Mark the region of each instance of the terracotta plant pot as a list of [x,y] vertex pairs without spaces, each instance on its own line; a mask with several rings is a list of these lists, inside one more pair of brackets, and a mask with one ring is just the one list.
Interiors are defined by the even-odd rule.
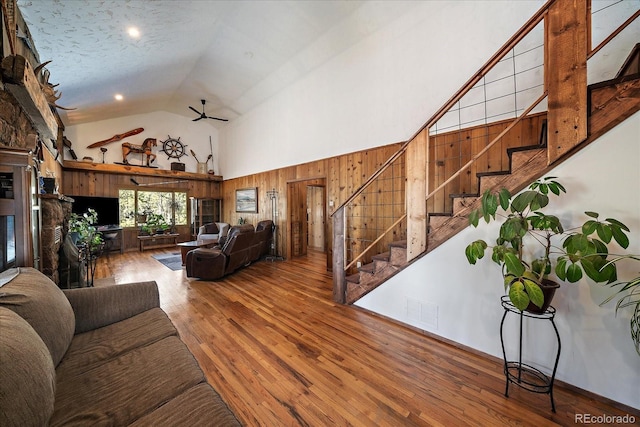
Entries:
[[560,286],[559,284],[551,280],[547,279],[543,279],[540,287],[543,293],[544,297],[544,301],[542,307],[538,307],[534,304],[531,301],[526,309],[526,311],[537,314],[542,314],[547,310],[550,305],[552,301],[556,291]]

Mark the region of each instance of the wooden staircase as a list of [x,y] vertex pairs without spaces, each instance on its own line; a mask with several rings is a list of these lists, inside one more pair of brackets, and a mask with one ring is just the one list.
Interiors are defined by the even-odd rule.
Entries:
[[363,265],[358,268],[358,272],[352,275],[346,277],[347,282],[346,299],[347,304],[353,303],[383,283],[391,277],[396,274],[409,264],[407,261],[407,244],[406,240],[389,243],[389,251],[372,256],[373,262]]
[[[427,254],[467,227],[469,213],[480,206],[481,196],[485,191],[506,188],[513,193],[518,192],[536,179],[544,175],[551,167],[547,163],[546,140],[546,126],[543,126],[543,134],[535,145],[507,149],[509,169],[505,171],[477,174],[478,184],[478,192],[474,194],[449,194],[453,201],[452,212],[429,213],[428,218],[428,249],[419,257],[409,262],[407,260],[407,240],[390,243],[388,252],[372,256],[373,262],[360,266],[357,273],[346,277],[347,282],[346,303],[350,304],[356,301],[414,262]],[[565,157],[565,159],[632,115],[640,109],[640,44],[637,44],[614,79],[589,86],[588,90],[589,100],[588,138]]]

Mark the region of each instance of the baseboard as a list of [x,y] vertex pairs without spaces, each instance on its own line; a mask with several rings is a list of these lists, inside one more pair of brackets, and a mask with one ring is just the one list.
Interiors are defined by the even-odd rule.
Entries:
[[[500,358],[454,341],[433,333],[405,323],[392,318],[355,305],[350,306],[354,308],[376,317],[380,318],[432,339],[450,346],[484,358],[502,365],[505,362]],[[640,420],[640,410],[634,408],[606,397],[605,397],[563,381],[555,379],[554,383],[554,387],[560,387],[593,400],[599,401],[616,408],[623,412],[627,413],[634,416]]]

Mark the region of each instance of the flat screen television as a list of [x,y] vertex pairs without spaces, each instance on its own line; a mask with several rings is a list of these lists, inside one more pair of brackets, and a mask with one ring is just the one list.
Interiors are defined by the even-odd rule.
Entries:
[[74,203],[72,205],[72,212],[78,214],[83,214],[90,208],[94,209],[97,212],[98,218],[96,225],[103,226],[119,226],[119,198],[98,197],[76,196],[68,196],[74,199]]

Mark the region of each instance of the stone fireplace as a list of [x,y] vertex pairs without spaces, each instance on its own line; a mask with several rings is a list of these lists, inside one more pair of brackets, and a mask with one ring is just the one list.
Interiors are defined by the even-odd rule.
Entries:
[[56,284],[60,284],[60,251],[68,231],[73,199],[63,196],[55,194],[40,194],[41,206],[41,252],[41,269],[44,274],[53,280]]

